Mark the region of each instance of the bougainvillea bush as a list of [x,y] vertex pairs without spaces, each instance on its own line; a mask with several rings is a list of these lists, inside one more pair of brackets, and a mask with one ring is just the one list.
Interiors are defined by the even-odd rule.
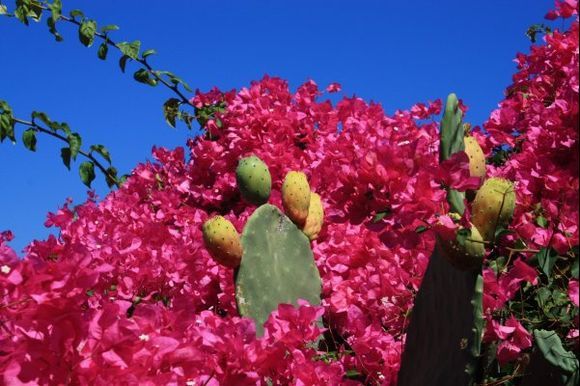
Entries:
[[[13,235],[7,230],[0,237],[0,369],[3,384],[142,384],[233,385],[282,385],[395,384],[413,301],[436,241],[430,228],[447,210],[445,184],[457,187],[468,168],[463,157],[453,168],[438,167],[438,118],[442,102],[436,101],[386,115],[381,106],[352,96],[333,105],[324,95],[341,90],[337,83],[322,90],[311,80],[292,93],[284,80],[266,77],[238,91],[197,93],[192,100],[199,112],[204,112],[205,134],[188,142],[185,148],[153,150],[155,162],[138,165],[122,187],[100,200],[93,196],[80,206],[68,203],[47,218],[46,225],[60,229],[59,236],[31,242],[21,260],[8,245]],[[498,358],[497,376],[518,372],[533,343],[532,329],[554,329],[569,350],[578,346],[578,137],[578,26],[577,1],[559,2],[548,18],[568,18],[568,30],[551,32],[526,55],[517,55],[518,69],[504,99],[483,126],[472,131],[488,155],[488,176],[501,176],[516,182],[517,208],[512,222],[484,262],[484,313],[487,320],[484,343]],[[224,215],[240,230],[255,207],[241,201],[234,173],[240,157],[256,154],[269,166],[274,184],[270,202],[281,207],[280,185],[287,170],[305,170],[312,189],[322,197],[326,215],[324,227],[312,247],[323,283],[321,307],[280,305],[267,322],[263,338],[256,338],[253,321],[238,316],[234,297],[233,270],[214,263],[203,244],[201,224],[214,214]],[[322,334],[326,343],[324,351],[316,344]],[[322,315],[324,327],[313,323]]]

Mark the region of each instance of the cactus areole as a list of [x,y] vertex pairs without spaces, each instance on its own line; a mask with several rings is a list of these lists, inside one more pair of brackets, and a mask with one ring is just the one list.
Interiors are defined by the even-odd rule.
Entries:
[[263,325],[272,311],[276,310],[279,304],[290,304],[297,305],[298,299],[303,299],[314,305],[320,304],[321,282],[320,276],[314,261],[308,238],[296,225],[275,206],[265,204],[258,208],[249,218],[242,234],[243,255],[241,263],[235,277],[236,299],[240,315],[252,318],[256,324],[257,335],[261,336],[264,330]]
[[267,202],[270,196],[271,190],[271,176],[267,166],[261,159],[255,156],[249,156],[251,157],[242,158],[239,162],[236,171],[236,176],[239,189],[242,196],[246,201],[255,205],[260,205]]

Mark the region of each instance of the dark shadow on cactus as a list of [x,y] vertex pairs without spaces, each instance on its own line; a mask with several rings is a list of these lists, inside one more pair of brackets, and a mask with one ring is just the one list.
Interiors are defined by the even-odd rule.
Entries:
[[430,385],[453,386],[465,386],[469,384],[471,376],[466,372],[466,368],[473,360],[470,350],[473,340],[474,321],[472,301],[478,271],[464,272],[454,268],[435,250],[432,255],[420,289],[416,298],[407,335],[398,382],[399,386],[419,386]]

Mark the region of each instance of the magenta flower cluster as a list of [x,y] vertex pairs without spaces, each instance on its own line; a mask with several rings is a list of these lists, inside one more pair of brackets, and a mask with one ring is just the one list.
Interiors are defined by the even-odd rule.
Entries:
[[[59,228],[59,236],[31,242],[22,260],[7,245],[12,233],[5,231],[0,239],[0,372],[3,384],[115,384],[122,378],[127,384],[210,385],[320,385],[359,384],[344,375],[354,370],[371,384],[395,385],[411,308],[436,240],[429,228],[448,210],[442,183],[464,190],[470,188],[468,160],[463,152],[443,167],[438,166],[438,123],[434,120],[441,111],[441,101],[419,104],[387,116],[380,105],[347,96],[334,106],[312,80],[291,92],[286,81],[268,76],[238,91],[198,93],[191,102],[199,108],[223,102],[227,107],[206,124],[209,135],[189,140],[185,149],[154,149],[155,162],[137,165],[127,183],[101,200],[91,196],[87,202],[76,206],[69,202],[47,218],[46,225]],[[563,253],[578,243],[578,37],[577,0],[559,2],[550,17],[576,17],[568,30],[545,36],[545,44],[533,46],[529,55],[517,55],[518,70],[506,97],[481,130],[474,133],[488,154],[499,144],[522,147],[503,166],[489,167],[488,176],[502,176],[516,182],[517,208],[504,248],[519,238],[527,240],[529,250],[550,246]],[[232,270],[215,264],[204,247],[201,226],[211,215],[222,214],[240,230],[255,208],[242,201],[236,186],[235,170],[239,159],[254,153],[268,165],[274,182],[271,203],[281,207],[280,183],[288,170],[304,170],[314,191],[322,197],[326,215],[324,228],[312,247],[323,282],[322,307],[280,305],[267,322],[264,338],[256,338],[253,322],[238,315],[235,303]],[[532,337],[515,316],[500,321],[493,313],[511,299],[524,282],[536,284],[538,272],[529,262],[530,253],[521,252],[500,274],[487,267],[484,271],[484,311],[488,320],[485,341],[498,340],[498,359],[503,363],[512,361],[532,345]],[[331,353],[317,351],[317,342],[323,332],[335,345]],[[533,221],[539,203],[548,225],[543,227]],[[578,281],[570,281],[570,297],[578,307]],[[333,83],[325,91],[340,92],[340,85]],[[578,339],[578,322],[568,338]],[[314,323],[322,315],[327,328]]]

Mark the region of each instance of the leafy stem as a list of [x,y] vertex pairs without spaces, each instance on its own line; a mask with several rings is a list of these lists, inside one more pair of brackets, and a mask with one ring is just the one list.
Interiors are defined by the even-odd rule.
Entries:
[[[90,187],[90,184],[94,178],[94,172],[88,169],[94,169],[94,165],[101,171],[106,178],[109,187],[113,186],[120,187],[121,182],[117,176],[116,169],[111,166],[106,167],[93,155],[93,151],[98,151],[102,156],[105,151],[104,157],[110,159],[106,150],[103,151],[104,147],[97,145],[91,146],[91,151],[88,152],[79,148],[77,149],[70,149],[76,145],[71,143],[75,133],[72,133],[67,137],[52,130],[44,128],[38,124],[35,120],[29,121],[17,118],[12,118],[15,124],[19,124],[28,127],[35,132],[39,132],[51,136],[69,144],[68,152],[72,152],[68,156],[75,158],[76,154],[79,154],[88,159],[91,166],[89,166],[85,163],[81,164],[81,178],[86,185]],[[70,167],[70,158],[64,159],[67,155],[63,155],[63,160],[66,166]],[[82,176],[84,172],[87,176]]]

